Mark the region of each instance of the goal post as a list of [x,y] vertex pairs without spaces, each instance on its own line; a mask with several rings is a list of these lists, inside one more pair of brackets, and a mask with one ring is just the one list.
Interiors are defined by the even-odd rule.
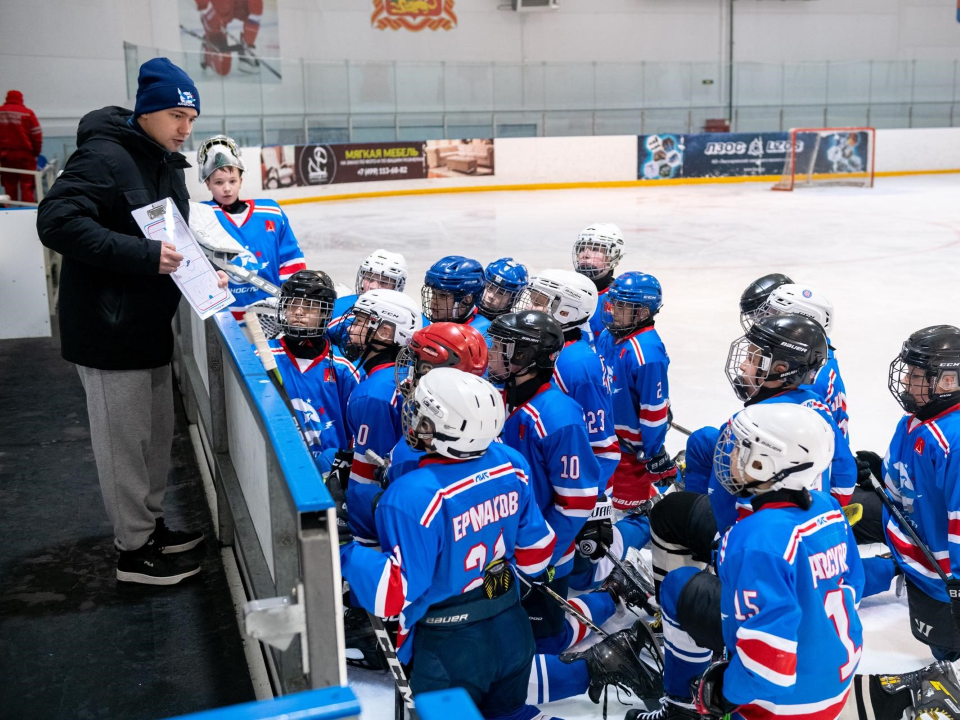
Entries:
[[832,128],[794,128],[789,131],[783,172],[780,180],[772,189],[790,191],[797,187],[829,185],[846,185],[864,187],[873,187],[875,158],[875,129],[871,127],[836,127]]

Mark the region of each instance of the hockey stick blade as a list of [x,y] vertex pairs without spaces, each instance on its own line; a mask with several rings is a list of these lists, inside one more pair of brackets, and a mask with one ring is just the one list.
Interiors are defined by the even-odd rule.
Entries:
[[949,583],[949,579],[926,545],[919,537],[913,527],[907,520],[893,502],[876,478],[871,475],[870,480],[871,487],[880,498],[887,509],[894,517],[901,528],[908,533],[929,564],[934,568],[944,583]]
[[525,578],[521,573],[515,571],[516,576],[528,587],[537,589],[551,598],[561,606],[568,614],[602,638],[606,638],[609,635],[584,615],[574,606],[548,586],[540,583],[532,583]]

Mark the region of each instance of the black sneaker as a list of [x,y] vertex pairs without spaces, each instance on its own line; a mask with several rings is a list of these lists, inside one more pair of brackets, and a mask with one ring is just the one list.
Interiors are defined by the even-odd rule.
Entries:
[[152,536],[144,546],[134,551],[121,551],[117,566],[117,580],[121,582],[130,582],[151,585],[174,585],[184,579],[199,573],[201,568],[199,563],[185,558],[166,557]]
[[204,533],[197,531],[181,531],[168,529],[163,518],[157,518],[156,527],[152,537],[163,554],[174,554],[189,551],[198,546],[204,540]]

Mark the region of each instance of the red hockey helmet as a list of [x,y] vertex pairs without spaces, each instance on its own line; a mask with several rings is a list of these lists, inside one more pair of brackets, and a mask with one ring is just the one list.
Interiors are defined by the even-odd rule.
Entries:
[[452,367],[479,376],[486,372],[488,359],[487,344],[481,333],[471,326],[450,322],[437,322],[423,328],[412,335],[409,345],[401,350],[395,365],[396,385],[405,396],[412,394],[420,378],[432,369],[440,367]]

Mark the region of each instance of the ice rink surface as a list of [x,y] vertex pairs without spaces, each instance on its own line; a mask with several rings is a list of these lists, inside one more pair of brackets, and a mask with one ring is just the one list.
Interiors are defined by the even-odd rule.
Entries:
[[[571,249],[580,229],[593,222],[614,222],[625,232],[626,250],[618,271],[641,270],[655,275],[663,285],[664,305],[656,323],[671,358],[670,395],[676,422],[689,428],[721,424],[740,407],[723,373],[730,342],[742,334],[738,319],[738,298],[748,283],[769,272],[781,272],[824,293],[835,304],[833,339],[847,391],[852,448],[884,452],[902,411],[887,390],[888,367],[904,339],[915,330],[934,324],[960,325],[960,174],[878,179],[873,189],[826,187],[779,193],[760,183],[523,192],[492,192],[371,199],[285,206],[310,268],[325,270],[338,282],[353,286],[357,265],[378,247],[405,254],[410,268],[407,292],[417,297],[425,270],[444,254],[464,254],[486,263],[508,255],[526,264],[532,273],[549,267],[571,268]],[[858,672],[894,672],[915,669],[933,660],[924,646],[911,638],[905,602],[890,592],[864,601],[860,608],[866,631],[864,655]],[[350,680],[369,719],[393,716],[393,685],[388,676],[350,669]],[[564,718],[599,717],[600,709],[585,697],[544,706],[545,711]],[[673,454],[683,447],[683,436],[671,431],[666,444]],[[611,692],[609,717],[624,716]]]

